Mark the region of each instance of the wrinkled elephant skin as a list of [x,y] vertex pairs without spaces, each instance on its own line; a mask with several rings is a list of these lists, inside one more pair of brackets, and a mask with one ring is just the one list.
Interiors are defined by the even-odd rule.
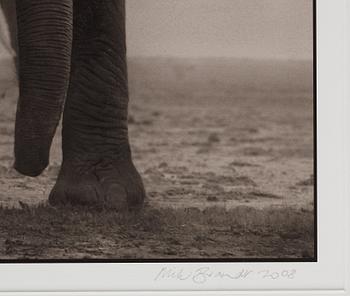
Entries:
[[[128,91],[125,30],[125,0],[16,0],[16,14],[8,13],[7,0],[2,0],[1,4],[7,18],[11,33],[17,31],[17,39],[11,44],[17,52],[17,60],[20,95],[17,108],[15,132],[15,167],[20,173],[30,176],[37,176],[48,166],[51,143],[63,111],[63,161],[57,181],[49,197],[49,202],[53,205],[70,204],[109,208],[118,210],[131,209],[139,209],[143,204],[145,192],[142,180],[133,163],[129,144],[127,119],[128,115]],[[17,21],[12,20],[14,14]]]

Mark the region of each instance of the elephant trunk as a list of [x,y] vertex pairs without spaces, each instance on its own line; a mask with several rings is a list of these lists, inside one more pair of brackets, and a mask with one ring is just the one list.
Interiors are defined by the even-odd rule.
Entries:
[[18,66],[19,76],[19,90],[20,94],[17,107],[15,133],[15,169],[24,175],[37,176],[47,167],[49,160],[49,152],[53,137],[61,116],[64,99],[67,91],[70,71],[73,24],[73,5],[72,0],[16,0],[18,35],[18,48],[19,62]]

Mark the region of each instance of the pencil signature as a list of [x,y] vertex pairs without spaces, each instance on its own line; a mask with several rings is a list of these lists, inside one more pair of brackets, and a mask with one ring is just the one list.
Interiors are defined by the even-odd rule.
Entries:
[[209,267],[202,267],[191,270],[187,268],[178,268],[165,266],[161,268],[154,278],[154,281],[169,280],[187,281],[191,281],[197,284],[203,284],[207,282],[211,279],[242,280],[255,277],[257,278],[274,280],[281,279],[294,279],[296,275],[296,270],[292,269],[277,271],[272,271],[268,269],[264,269],[256,271],[251,269],[241,269],[237,271],[227,272],[222,271]]

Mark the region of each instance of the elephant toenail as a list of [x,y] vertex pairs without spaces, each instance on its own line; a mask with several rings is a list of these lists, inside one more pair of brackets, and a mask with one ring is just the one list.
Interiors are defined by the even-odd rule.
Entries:
[[123,186],[122,186],[118,184],[114,184],[110,185],[106,193],[105,199],[105,203],[107,208],[120,209],[120,210],[128,208],[127,207],[127,193]]

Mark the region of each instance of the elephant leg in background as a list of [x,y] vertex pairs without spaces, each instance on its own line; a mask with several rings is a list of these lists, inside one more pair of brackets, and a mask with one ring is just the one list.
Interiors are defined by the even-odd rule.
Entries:
[[51,204],[62,204],[66,203],[90,205],[98,205],[109,208],[126,209],[139,208],[143,203],[145,195],[143,184],[140,176],[133,164],[129,145],[127,120],[128,106],[128,94],[125,33],[125,7],[124,0],[73,0],[73,21],[74,25],[72,59],[70,83],[63,118],[63,161],[57,182],[50,195],[49,200]]
[[[0,42],[6,49],[9,53],[15,56],[17,51],[17,40],[16,36],[17,32],[16,6],[16,5],[14,0],[0,0],[0,8],[6,20],[1,19],[1,14],[0,17]],[[7,26],[8,32],[5,31]],[[3,22],[6,21],[6,24]]]

